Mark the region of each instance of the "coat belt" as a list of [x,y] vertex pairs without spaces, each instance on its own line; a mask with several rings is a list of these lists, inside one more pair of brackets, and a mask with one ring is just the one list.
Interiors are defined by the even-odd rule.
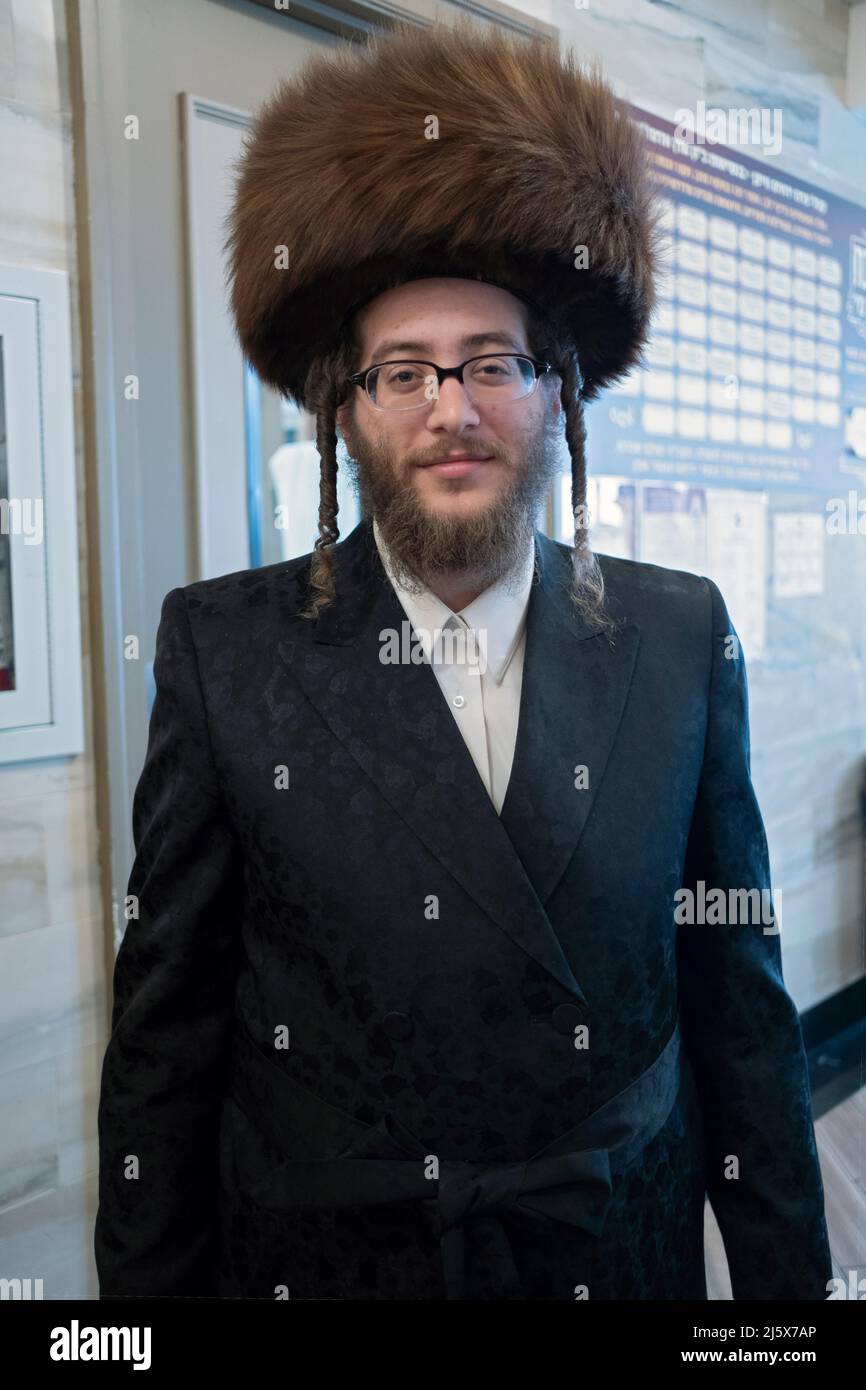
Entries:
[[655,1061],[633,1082],[566,1133],[525,1160],[505,1163],[455,1160],[432,1153],[391,1111],[375,1125],[364,1124],[294,1081],[253,1041],[242,1024],[237,1034],[231,1074],[231,1093],[257,1131],[263,1132],[279,1152],[302,1150],[302,1157],[280,1160],[244,1191],[252,1201],[273,1211],[349,1207],[411,1201],[431,1203],[438,1214],[440,1250],[447,1298],[467,1299],[473,1286],[484,1286],[488,1298],[522,1298],[520,1282],[504,1220],[542,1229],[562,1222],[597,1238],[603,1228],[613,1188],[611,1160],[626,1164],[662,1129],[678,1096],[683,1058],[679,1020]]

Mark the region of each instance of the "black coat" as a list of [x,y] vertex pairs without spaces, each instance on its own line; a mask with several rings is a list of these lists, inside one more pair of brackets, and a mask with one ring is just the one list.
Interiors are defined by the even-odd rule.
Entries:
[[832,1273],[800,1021],[782,978],[779,935],[756,922],[677,925],[674,898],[678,888],[769,888],[767,842],[751,782],[744,659],[728,656],[733,628],[717,586],[689,573],[600,556],[612,611],[627,619],[612,645],[569,608],[569,550],[538,532],[516,753],[501,817],[495,811],[429,665],[383,665],[379,634],[406,621],[365,519],[337,548],[338,601],[315,622],[299,617],[310,556],[172,589],[164,600],[154,663],[157,691],[133,814],[136,855],[128,892],[139,900],[116,959],[113,1031],[104,1059],[99,1112],[100,1182],[95,1244],[101,1296],[144,1294],[311,1298],[704,1299],[704,1193],[721,1223],[735,1298],[824,1300]]

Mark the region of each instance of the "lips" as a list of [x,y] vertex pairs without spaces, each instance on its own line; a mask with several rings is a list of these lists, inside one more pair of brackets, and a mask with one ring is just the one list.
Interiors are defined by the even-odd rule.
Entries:
[[421,466],[424,467],[431,467],[446,464],[469,462],[475,462],[490,461],[494,456],[453,455],[442,458]]

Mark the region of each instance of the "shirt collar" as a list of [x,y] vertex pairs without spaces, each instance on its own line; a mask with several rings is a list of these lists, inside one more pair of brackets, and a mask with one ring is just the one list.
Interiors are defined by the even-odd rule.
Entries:
[[[511,591],[505,589],[505,579],[495,582],[458,612],[470,629],[484,634],[486,666],[497,684],[501,683],[524,632],[535,565],[535,544],[534,540],[522,563],[519,582]],[[427,587],[419,595],[407,589],[395,575],[385,543],[374,517],[373,532],[385,572],[421,641],[426,659],[430,661],[433,633],[455,616],[452,609]]]

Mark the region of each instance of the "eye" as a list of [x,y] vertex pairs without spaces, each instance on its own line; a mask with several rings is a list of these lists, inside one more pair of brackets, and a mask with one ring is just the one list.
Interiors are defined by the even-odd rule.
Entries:
[[472,374],[475,380],[482,380],[487,383],[496,384],[503,380],[507,380],[514,376],[516,364],[507,358],[491,356],[475,362],[472,367]]
[[412,366],[402,366],[389,368],[385,379],[389,386],[396,387],[410,386],[415,384],[424,377],[419,368]]

